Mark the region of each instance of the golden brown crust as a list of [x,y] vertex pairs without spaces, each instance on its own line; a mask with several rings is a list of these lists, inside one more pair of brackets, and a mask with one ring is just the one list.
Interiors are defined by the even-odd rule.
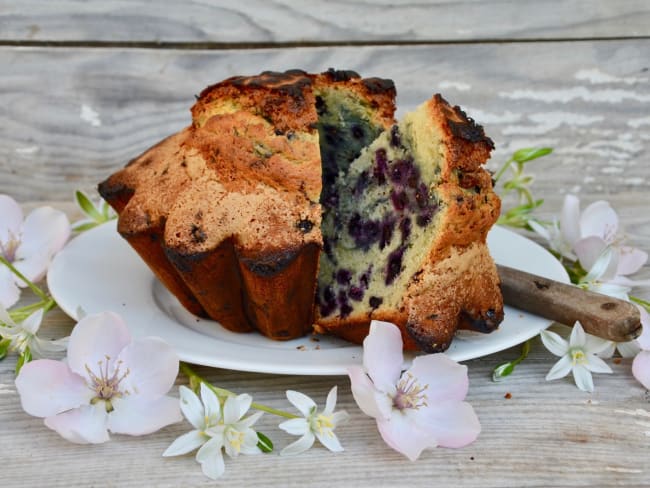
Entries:
[[312,327],[314,294],[322,237],[320,231],[321,170],[315,92],[328,86],[348,91],[376,109],[376,117],[389,118],[394,111],[394,88],[391,82],[382,87],[381,80],[362,81],[359,77],[332,71],[322,75],[309,75],[297,69],[283,73],[266,72],[256,76],[231,78],[205,89],[192,109],[192,125],[146,152],[100,185],[100,192],[120,214],[119,229],[168,288],[194,313],[209,315],[230,330],[243,332],[255,329],[274,339],[290,339],[306,334]]

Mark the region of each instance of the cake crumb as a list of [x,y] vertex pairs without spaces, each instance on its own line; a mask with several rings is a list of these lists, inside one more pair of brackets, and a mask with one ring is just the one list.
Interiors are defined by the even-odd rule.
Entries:
[[312,336],[311,338],[310,336],[310,341],[315,342],[319,342],[320,340],[320,339],[314,336]]
[[307,349],[306,348],[304,345],[299,345],[301,346],[297,346],[296,349],[299,350],[303,351]]
[[621,358],[616,358],[613,360],[614,364],[621,364],[621,360],[622,362]]
[[512,398],[512,394],[509,392],[507,392],[504,396],[505,399],[510,399]]

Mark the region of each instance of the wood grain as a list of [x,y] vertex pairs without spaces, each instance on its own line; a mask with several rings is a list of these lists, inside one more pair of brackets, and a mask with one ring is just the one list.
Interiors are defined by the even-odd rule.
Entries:
[[461,0],[457,1],[433,0],[413,2],[408,0],[355,1],[323,0],[301,2],[256,0],[247,2],[215,1],[156,2],[121,0],[90,2],[75,0],[49,2],[29,0],[16,1],[2,0],[0,4],[0,36],[3,40],[38,41],[181,43],[281,43],[433,41],[457,41],[495,39],[531,39],[640,37],[650,35],[650,5],[644,0],[577,0],[569,2],[561,0]]
[[0,64],[6,68],[0,82],[0,190],[22,201],[70,198],[74,188],[93,189],[96,183],[165,136],[187,125],[194,94],[209,84],[235,74],[251,74],[266,69],[282,70],[295,67],[318,72],[332,66],[357,70],[365,75],[390,77],[397,83],[399,113],[409,110],[439,91],[481,123],[497,144],[490,166],[495,169],[513,150],[530,145],[551,145],[555,152],[529,167],[539,177],[535,187],[546,196],[574,192],[591,199],[624,192],[632,201],[647,202],[648,184],[650,81],[650,40],[630,41],[389,47],[319,48],[207,51],[128,49],[92,49],[0,48]]

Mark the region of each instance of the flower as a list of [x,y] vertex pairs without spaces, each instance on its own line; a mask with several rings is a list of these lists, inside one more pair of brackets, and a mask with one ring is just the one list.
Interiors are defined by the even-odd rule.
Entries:
[[433,354],[416,357],[410,369],[402,373],[403,358],[401,333],[395,325],[386,322],[372,321],[369,334],[363,342],[363,367],[355,366],[348,368],[354,398],[363,412],[375,419],[381,436],[388,445],[413,461],[417,459],[424,449],[439,446],[456,448],[464,446],[474,441],[480,432],[480,424],[471,405],[463,401],[468,391],[467,368],[456,363],[443,354]]
[[561,358],[551,369],[545,378],[548,381],[564,377],[572,371],[577,388],[584,391],[593,392],[594,386],[591,373],[612,373],[611,368],[597,355],[609,347],[611,342],[596,337],[585,333],[581,324],[576,322],[571,333],[569,343],[556,333],[546,330],[542,331],[540,335],[543,343],[550,352]]
[[10,340],[9,350],[12,350],[22,355],[28,350],[34,358],[41,358],[45,356],[49,353],[63,351],[66,349],[68,338],[65,338],[54,341],[43,340],[37,336],[44,314],[43,308],[41,308],[31,314],[19,324],[13,320],[5,308],[0,305],[0,337]]
[[101,313],[86,316],[74,327],[69,340],[67,361],[37,360],[24,365],[16,379],[16,385],[24,411],[31,415],[45,418],[45,425],[69,441],[77,443],[101,443],[109,440],[108,431],[132,435],[144,435],[181,420],[178,401],[165,395],[173,385],[179,369],[178,357],[170,346],[161,339],[153,337],[132,340],[126,324],[115,313]]
[[258,439],[257,434],[251,427],[262,416],[263,412],[258,412],[246,418],[242,418],[250,408],[253,398],[247,394],[228,397],[225,402],[222,414],[219,400],[217,396],[205,383],[201,383],[200,389],[201,399],[192,390],[184,386],[179,387],[181,402],[181,410],[188,421],[196,428],[178,438],[162,453],[165,457],[185,454],[199,448],[195,458],[201,465],[203,473],[211,479],[217,479],[226,471],[222,453],[222,447],[230,457],[236,457],[240,454],[257,454],[261,450],[257,447]]
[[[70,224],[65,214],[50,207],[40,207],[31,212],[23,222],[22,210],[15,200],[6,195],[0,194],[0,257],[16,268],[24,277],[33,282],[37,282],[44,277],[53,256],[64,246],[70,235]],[[0,265],[0,303],[3,307],[8,308],[15,304],[20,296],[20,287],[25,287],[26,283],[15,274],[6,266]]]
[[292,435],[299,435],[303,437],[281,450],[280,455],[293,455],[301,453],[309,449],[313,444],[316,438],[330,451],[339,452],[344,450],[334,432],[335,427],[348,420],[349,416],[345,411],[334,412],[337,398],[337,389],[335,385],[330,391],[327,397],[325,409],[321,413],[317,413],[317,405],[311,398],[297,391],[290,390],[286,392],[287,399],[300,411],[304,418],[291,419],[280,424],[279,428]]
[[632,371],[634,376],[645,388],[650,389],[650,315],[646,309],[640,306],[639,308],[641,315],[641,322],[643,326],[643,330],[641,336],[637,340],[640,350],[634,359],[632,366]]

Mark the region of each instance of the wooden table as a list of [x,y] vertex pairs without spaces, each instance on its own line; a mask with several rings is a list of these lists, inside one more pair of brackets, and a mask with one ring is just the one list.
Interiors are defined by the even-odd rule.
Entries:
[[[205,86],[232,75],[298,67],[313,72],[335,67],[396,80],[400,114],[439,91],[484,125],[497,144],[490,167],[495,168],[515,149],[531,145],[555,147],[555,152],[529,168],[536,175],[535,194],[546,199],[540,215],[558,214],[565,193],[576,193],[585,205],[602,197],[613,203],[633,244],[650,251],[650,69],[650,5],[645,1],[566,1],[350,2],[249,2],[156,2],[113,0],[104,2],[0,0],[0,188],[30,209],[47,201],[74,214],[73,189],[94,190],[96,183],[156,141],[188,124],[193,96]],[[492,367],[519,354],[518,347],[469,362],[470,400],[480,418],[483,431],[475,443],[461,450],[436,449],[413,464],[383,444],[372,419],[364,416],[353,402],[347,378],[267,375],[203,368],[198,371],[222,387],[253,394],[257,401],[286,409],[285,389],[298,389],[322,403],[331,385],[339,385],[339,407],[349,411],[352,420],[337,431],[346,451],[335,455],[318,446],[295,459],[269,455],[228,460],[223,482],[235,486],[468,486],[493,487],[552,486],[638,486],[650,484],[650,409],[648,392],[630,376],[631,360],[610,361],[614,375],[597,375],[594,394],[581,393],[569,379],[547,382],[543,379],[556,359],[535,339],[530,357],[506,383],[490,382]],[[145,438],[117,436],[102,446],[71,445],[22,411],[13,381],[14,356],[0,362],[0,446],[3,486],[185,486],[209,484],[192,457],[164,459],[160,455],[173,439],[188,429],[188,423],[173,425]],[[69,334],[74,322],[56,309],[48,315],[43,329],[50,338]],[[281,447],[294,439],[276,428],[278,421],[268,414],[259,424]],[[650,276],[647,265],[639,276]]]

